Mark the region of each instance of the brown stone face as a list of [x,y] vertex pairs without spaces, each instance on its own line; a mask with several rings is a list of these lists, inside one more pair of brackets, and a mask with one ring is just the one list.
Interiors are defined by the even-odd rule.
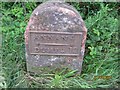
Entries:
[[40,68],[68,68],[74,70],[79,70],[77,71],[81,72],[82,65],[85,48],[85,43],[87,30],[81,17],[79,14],[73,7],[66,4],[62,2],[47,2],[38,6],[33,12],[28,23],[25,33],[25,39],[26,51],[27,71],[39,73],[41,72]]

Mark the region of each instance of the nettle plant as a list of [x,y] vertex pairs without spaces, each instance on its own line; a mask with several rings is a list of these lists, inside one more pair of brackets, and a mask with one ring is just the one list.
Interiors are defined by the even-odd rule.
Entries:
[[[69,71],[63,70],[63,72],[56,71],[55,73],[46,75],[40,76],[36,78],[32,77],[28,81],[29,76],[26,73],[25,65],[24,34],[25,29],[30,16],[35,7],[41,3],[21,3],[15,2],[11,3],[7,2],[5,3],[1,3],[2,9],[1,8],[2,18],[1,16],[2,22],[2,32],[3,36],[2,51],[2,67],[3,71],[0,75],[2,83],[0,81],[0,87],[10,87],[8,88],[15,87],[43,87],[47,88],[54,87],[60,87],[58,88],[64,87],[85,88],[108,87],[118,87],[119,81],[119,77],[118,73],[119,69],[118,60],[118,43],[119,45],[118,38],[118,13],[117,11],[119,8],[117,3],[78,3],[70,2],[70,4],[74,6],[80,13],[85,22],[88,32],[86,44],[86,50],[83,65],[83,69],[81,75],[75,75],[74,71]],[[96,76],[111,76],[111,79],[107,80],[102,79],[98,79],[94,80],[95,75]]]

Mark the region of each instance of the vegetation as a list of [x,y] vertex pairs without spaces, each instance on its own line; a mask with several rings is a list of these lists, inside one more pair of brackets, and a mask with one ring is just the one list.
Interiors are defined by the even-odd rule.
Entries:
[[105,88],[118,88],[118,87],[120,83],[119,71],[120,67],[118,64],[118,44],[120,44],[118,41],[118,11],[120,8],[118,3],[79,3],[71,2],[69,3],[77,9],[83,18],[85,22],[86,26],[88,30],[86,45],[86,50],[83,65],[83,69],[81,75],[75,75],[75,71],[71,71],[65,72],[64,70],[61,72],[57,71],[51,74],[46,74],[40,75],[35,78],[26,73],[25,58],[24,34],[27,24],[28,21],[32,12],[40,3],[40,2],[25,3],[11,2],[3,2],[5,3],[1,3],[0,2],[2,18],[1,16],[2,22],[2,54],[2,66],[2,70],[0,73],[0,88],[23,88],[27,87],[52,88],[84,88],[98,88],[96,87]]

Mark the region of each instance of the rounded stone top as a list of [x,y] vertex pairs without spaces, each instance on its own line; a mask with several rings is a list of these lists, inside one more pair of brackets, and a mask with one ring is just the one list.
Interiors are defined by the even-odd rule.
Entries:
[[33,12],[30,19],[31,19],[31,22],[29,26],[30,26],[30,30],[45,31],[53,31],[68,32],[78,32],[83,31],[83,30],[82,26],[83,28],[84,23],[80,15],[79,16],[79,12],[73,7],[69,5],[63,1],[59,0],[61,1],[57,0],[59,1],[51,2],[53,1],[48,1],[44,3],[39,5]]

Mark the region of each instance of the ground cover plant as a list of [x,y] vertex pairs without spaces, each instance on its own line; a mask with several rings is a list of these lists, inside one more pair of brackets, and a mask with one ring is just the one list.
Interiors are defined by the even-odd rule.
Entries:
[[120,83],[119,71],[120,67],[118,64],[119,59],[118,56],[119,55],[118,50],[118,43],[119,45],[118,36],[118,21],[119,23],[118,17],[119,3],[102,3],[98,2],[94,3],[87,2],[82,3],[82,2],[78,3],[74,2],[69,2],[69,4],[73,6],[77,9],[84,20],[88,31],[86,45],[86,50],[83,65],[83,69],[81,75],[76,75],[74,71],[64,70],[60,72],[58,71],[49,74],[42,74],[35,77],[30,75],[26,73],[25,51],[24,38],[24,34],[27,24],[28,21],[32,12],[40,3],[41,2],[35,2],[37,3],[31,2],[26,3],[22,2],[2,2],[1,4],[0,2],[2,16],[1,17],[2,22],[2,26],[0,30],[2,30],[2,52],[0,52],[2,56],[2,68],[0,71],[0,88],[23,88],[27,87],[32,88],[69,88],[98,88],[96,87],[103,88],[118,88],[118,87]]

